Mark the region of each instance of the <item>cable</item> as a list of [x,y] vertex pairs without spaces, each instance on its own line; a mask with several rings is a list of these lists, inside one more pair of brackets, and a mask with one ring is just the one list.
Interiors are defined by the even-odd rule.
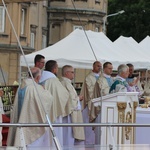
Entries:
[[97,59],[97,58],[92,46],[87,34],[83,26],[78,12],[75,5],[73,0],[71,0],[74,8],[78,17],[80,24],[82,27],[85,35],[89,44],[95,58],[96,61]]
[[[94,51],[90,41],[87,35],[86,31],[85,31],[83,26],[78,12],[76,8],[73,0],[71,0],[73,5],[78,17],[80,23],[82,27],[84,32],[89,44],[95,58],[97,61],[97,58]],[[102,111],[102,86],[103,86],[101,83],[100,96],[101,100],[100,98],[101,102],[101,106],[100,115],[98,116],[98,120],[96,121],[100,122],[101,121]],[[98,127],[98,139],[100,142],[101,138],[102,133],[101,132],[100,127]],[[103,74],[103,70],[101,68],[101,75],[100,76],[104,75]]]

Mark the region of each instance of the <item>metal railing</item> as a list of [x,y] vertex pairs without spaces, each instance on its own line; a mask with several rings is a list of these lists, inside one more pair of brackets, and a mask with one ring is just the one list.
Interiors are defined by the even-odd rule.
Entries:
[[[112,126],[113,127],[150,127],[150,124],[146,124],[128,123],[55,123],[51,125],[54,127],[72,127],[76,126],[81,127],[81,126],[88,127],[92,126],[93,127],[107,127],[109,130],[109,134],[113,142],[112,146],[111,144],[105,146],[101,145],[93,145],[91,148],[91,150],[113,150],[119,150],[126,149],[134,147],[134,150],[138,149],[139,150],[139,144],[138,146],[133,144],[127,145],[126,144],[120,145],[116,145],[114,141],[114,139],[111,133]],[[27,127],[49,127],[49,124],[47,123],[0,123],[0,127],[20,127],[18,128]],[[68,147],[64,148],[63,146],[63,150],[78,150],[86,148],[87,145],[81,145],[83,146]],[[146,145],[146,149],[144,150],[149,150],[150,146],[145,144]],[[22,147],[19,147],[19,150],[23,150],[26,148]],[[33,150],[36,150],[36,148],[33,148]],[[141,148],[143,148],[142,145]],[[56,149],[55,147],[54,149]],[[90,150],[90,148],[88,149]]]
[[[128,126],[133,127],[150,127],[150,124],[145,124],[129,123],[55,123],[51,125],[54,127],[76,127],[74,126],[83,127],[81,126],[90,127],[90,126],[97,127],[95,126],[104,127],[130,127]],[[0,127],[49,127],[49,124],[47,123],[0,123]]]

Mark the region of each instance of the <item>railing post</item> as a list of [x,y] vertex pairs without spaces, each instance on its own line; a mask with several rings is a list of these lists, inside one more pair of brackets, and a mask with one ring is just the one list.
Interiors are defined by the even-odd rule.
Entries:
[[112,146],[110,143],[109,148],[111,150],[116,150],[115,142],[114,138],[112,134],[112,127],[110,125],[108,128],[110,137],[112,141]]
[[27,150],[26,147],[24,136],[23,130],[22,127],[19,127],[20,135],[20,139],[21,147],[24,149],[22,150]]

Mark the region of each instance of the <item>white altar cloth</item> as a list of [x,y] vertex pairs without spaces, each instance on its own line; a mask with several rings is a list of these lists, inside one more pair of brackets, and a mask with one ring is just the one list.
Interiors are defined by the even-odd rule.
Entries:
[[[135,144],[150,144],[150,127],[136,127],[135,138]],[[136,123],[141,124],[150,124],[150,106],[149,108],[145,108],[137,107],[136,112]]]

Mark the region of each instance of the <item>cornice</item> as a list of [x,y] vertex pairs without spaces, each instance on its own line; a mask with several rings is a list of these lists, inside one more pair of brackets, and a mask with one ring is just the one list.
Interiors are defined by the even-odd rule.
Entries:
[[94,14],[102,16],[102,17],[106,15],[106,13],[101,11],[92,9],[78,8],[76,10],[73,8],[58,7],[48,7],[47,10],[47,12],[59,12],[60,13],[65,12],[76,13],[77,10],[78,13],[87,14]]
[[[21,53],[19,46],[17,45],[4,44],[0,44],[0,52],[6,52],[4,53],[9,52],[16,52]],[[34,52],[35,49],[32,48],[27,46],[22,46],[23,49],[25,53],[29,53]]]

